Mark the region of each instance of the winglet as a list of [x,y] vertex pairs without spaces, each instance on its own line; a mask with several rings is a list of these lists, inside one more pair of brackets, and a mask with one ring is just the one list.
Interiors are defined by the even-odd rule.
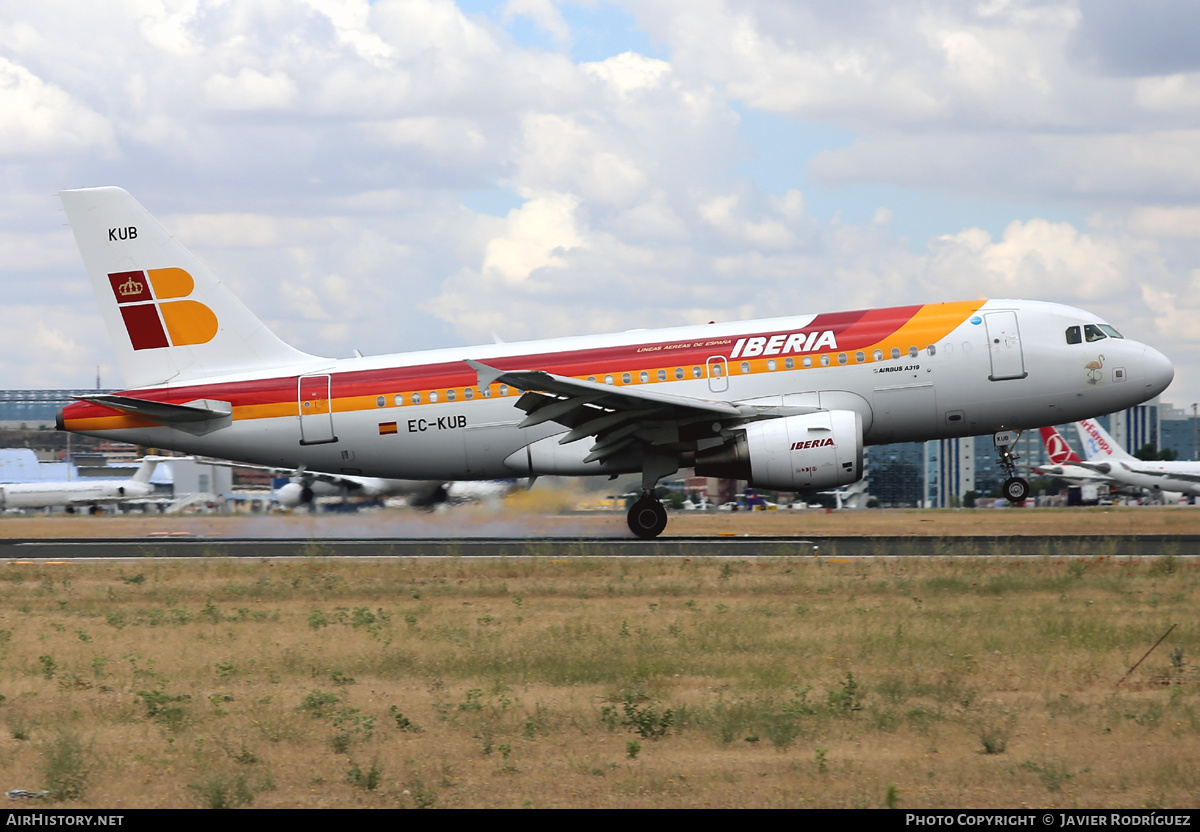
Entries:
[[477,372],[478,387],[483,388],[489,386],[500,378],[505,372],[477,361],[466,359],[465,363]]

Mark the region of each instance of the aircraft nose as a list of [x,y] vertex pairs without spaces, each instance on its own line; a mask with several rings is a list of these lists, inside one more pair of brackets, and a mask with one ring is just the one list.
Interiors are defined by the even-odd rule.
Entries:
[[1173,365],[1167,357],[1153,347],[1144,347],[1142,363],[1143,367],[1143,377],[1147,395],[1149,397],[1157,396],[1166,389],[1173,380],[1174,372]]

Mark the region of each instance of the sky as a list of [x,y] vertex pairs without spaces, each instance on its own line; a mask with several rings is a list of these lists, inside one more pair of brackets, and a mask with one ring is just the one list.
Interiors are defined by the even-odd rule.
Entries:
[[307,352],[336,357],[705,322],[983,297],[1038,299],[1079,305],[1169,355],[1178,371],[1163,399],[1185,408],[1200,400],[1200,4],[1183,0],[921,0],[615,0],[107,0],[103,3],[0,1],[0,388],[90,387],[121,387],[115,359],[56,193],[65,188],[118,185],[128,190],[286,341]]

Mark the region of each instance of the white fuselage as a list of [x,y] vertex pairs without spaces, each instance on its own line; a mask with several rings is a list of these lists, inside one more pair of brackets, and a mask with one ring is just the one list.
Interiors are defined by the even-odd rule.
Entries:
[[154,493],[154,485],[130,480],[94,480],[96,481],[19,483],[0,485],[0,509],[36,508],[82,506],[124,502],[149,497]]

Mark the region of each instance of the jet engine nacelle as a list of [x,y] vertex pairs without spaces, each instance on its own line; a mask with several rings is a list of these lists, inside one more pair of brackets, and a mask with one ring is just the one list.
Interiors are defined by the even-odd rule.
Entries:
[[290,482],[277,489],[276,498],[281,505],[287,508],[294,508],[302,504],[308,504],[312,502],[314,496],[311,488],[295,482]]
[[863,430],[861,416],[854,411],[834,410],[766,420],[749,424],[730,443],[697,452],[695,469],[697,475],[747,480],[754,487],[771,490],[791,491],[824,490],[850,484],[863,478]]

